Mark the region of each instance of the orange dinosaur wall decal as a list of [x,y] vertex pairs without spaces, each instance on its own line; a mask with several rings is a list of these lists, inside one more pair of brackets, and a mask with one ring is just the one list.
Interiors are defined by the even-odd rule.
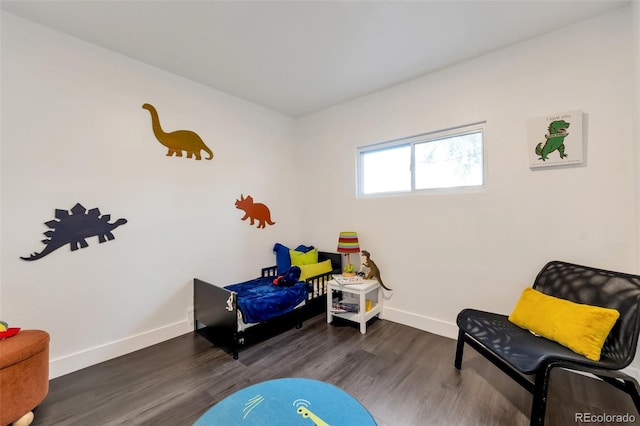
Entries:
[[161,127],[157,111],[153,105],[146,103],[141,107],[150,112],[152,121],[152,128],[155,136],[160,143],[168,148],[167,156],[175,155],[182,158],[182,151],[186,151],[188,159],[195,156],[195,160],[201,160],[200,150],[203,150],[209,154],[208,160],[213,159],[213,153],[202,140],[199,135],[192,131],[188,130],[179,130],[167,133]]
[[248,195],[246,198],[241,194],[240,199],[235,202],[236,208],[244,211],[245,215],[240,219],[243,220],[250,219],[250,225],[254,225],[256,219],[258,222],[257,228],[265,228],[267,224],[272,225],[276,224],[270,219],[270,210],[265,204],[259,203],[254,203],[252,196]]

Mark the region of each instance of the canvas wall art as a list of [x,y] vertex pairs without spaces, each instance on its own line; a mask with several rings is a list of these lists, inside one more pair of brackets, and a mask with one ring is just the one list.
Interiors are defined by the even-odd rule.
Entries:
[[583,136],[583,113],[579,110],[575,110],[536,118],[529,120],[527,128],[528,132],[528,144],[529,164],[530,168],[582,164],[584,160],[584,154],[585,142]]

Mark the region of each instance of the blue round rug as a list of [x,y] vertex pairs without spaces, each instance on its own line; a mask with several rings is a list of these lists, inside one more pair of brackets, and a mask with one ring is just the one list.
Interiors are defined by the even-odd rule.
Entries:
[[267,381],[245,388],[227,397],[208,410],[195,422],[194,426],[222,425],[226,426],[241,425],[263,425],[338,426],[343,425],[376,426],[376,422],[368,411],[354,398],[336,386],[315,380],[296,378],[286,378]]

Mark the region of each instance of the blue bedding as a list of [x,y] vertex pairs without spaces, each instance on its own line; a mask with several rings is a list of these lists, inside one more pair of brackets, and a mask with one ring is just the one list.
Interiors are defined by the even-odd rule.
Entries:
[[274,277],[265,277],[263,278],[258,278],[245,282],[226,286],[223,288],[237,293],[237,302],[245,323],[252,323],[261,322],[281,315],[291,311],[299,304],[307,298],[307,292],[305,282],[300,282],[290,287],[285,287],[277,286],[273,284]]

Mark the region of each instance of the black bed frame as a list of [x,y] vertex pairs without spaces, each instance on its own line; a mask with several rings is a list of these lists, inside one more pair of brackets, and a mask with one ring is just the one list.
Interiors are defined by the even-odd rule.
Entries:
[[[250,335],[258,340],[263,339],[266,332],[275,321],[294,321],[296,328],[301,328],[303,320],[325,311],[326,303],[327,284],[332,278],[332,274],[341,273],[341,255],[337,253],[318,252],[318,262],[330,259],[332,264],[333,271],[306,279],[308,293],[304,304],[293,311],[284,315],[256,325],[242,331],[238,331],[238,306],[236,293],[206,282],[194,277],[194,330],[215,344],[225,347],[229,347],[233,353],[233,358],[238,359],[239,348]],[[277,266],[270,266],[261,269],[261,277],[277,276]]]

